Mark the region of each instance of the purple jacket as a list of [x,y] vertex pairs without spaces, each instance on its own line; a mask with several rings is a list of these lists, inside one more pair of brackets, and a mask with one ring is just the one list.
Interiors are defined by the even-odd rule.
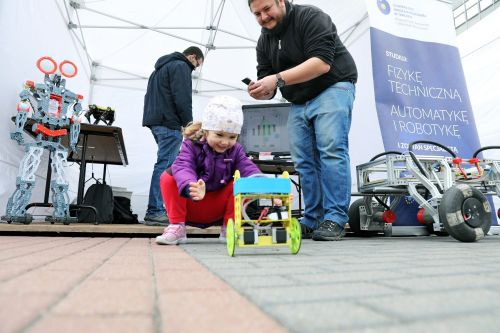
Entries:
[[179,194],[183,194],[184,189],[188,186],[190,182],[195,182],[199,179],[203,179],[206,185],[206,192],[215,191],[225,186],[231,181],[235,171],[239,170],[242,177],[247,177],[254,174],[261,173],[258,167],[247,157],[241,144],[237,143],[231,148],[222,154],[216,152],[210,147],[206,141],[195,142],[186,138],[182,144],[180,152],[172,166],[172,173],[176,181],[179,190]]

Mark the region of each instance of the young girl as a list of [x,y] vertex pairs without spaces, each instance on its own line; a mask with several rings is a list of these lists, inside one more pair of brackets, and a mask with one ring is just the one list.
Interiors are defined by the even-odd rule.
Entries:
[[237,99],[227,96],[218,96],[211,99],[204,111],[201,123],[197,122],[184,129],[185,140],[182,145],[180,153],[171,167],[163,173],[160,179],[160,185],[163,198],[169,217],[170,225],[164,229],[164,233],[155,239],[158,244],[174,245],[187,242],[185,224],[203,228],[216,225],[222,225],[220,239],[225,241],[225,227],[229,218],[234,218],[233,177],[235,170],[239,170],[242,177],[247,177],[261,172],[257,166],[248,159],[242,146],[236,141],[240,133],[243,122],[243,115],[241,103]]

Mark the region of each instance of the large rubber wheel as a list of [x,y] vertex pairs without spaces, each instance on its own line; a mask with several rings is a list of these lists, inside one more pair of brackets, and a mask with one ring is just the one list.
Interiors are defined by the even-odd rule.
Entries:
[[359,199],[354,201],[349,208],[348,213],[349,221],[348,219],[349,227],[351,232],[358,236],[369,236],[376,235],[379,233],[376,231],[368,231],[360,229],[360,225],[361,219],[360,210],[359,210],[361,206],[365,206],[364,199]]
[[234,223],[232,219],[229,219],[227,224],[226,231],[226,243],[228,255],[232,257],[234,256],[234,254],[236,243],[236,235],[235,230]]
[[300,225],[297,219],[295,218],[291,218],[290,226],[289,230],[290,234],[290,242],[289,247],[292,254],[296,254],[299,252],[301,245],[301,230]]
[[491,208],[485,196],[477,189],[466,184],[458,184],[445,191],[438,210],[440,220],[443,224],[447,232],[454,238],[463,242],[475,242],[485,237],[491,226]]

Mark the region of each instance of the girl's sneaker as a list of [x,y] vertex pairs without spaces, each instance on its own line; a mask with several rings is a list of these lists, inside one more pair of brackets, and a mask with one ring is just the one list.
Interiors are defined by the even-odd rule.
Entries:
[[188,242],[187,241],[185,224],[171,224],[164,229],[164,233],[161,235],[156,237],[156,243],[163,245],[175,245]]
[[220,243],[224,243],[225,245],[226,241],[226,225],[222,225],[221,228],[220,236],[219,237],[219,241]]

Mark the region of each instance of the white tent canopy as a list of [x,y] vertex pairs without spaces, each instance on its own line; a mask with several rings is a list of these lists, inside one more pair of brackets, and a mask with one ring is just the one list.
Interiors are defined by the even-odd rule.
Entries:
[[[113,0],[43,0],[7,0],[0,3],[0,40],[2,44],[0,51],[4,66],[4,79],[1,84],[0,99],[4,107],[0,112],[5,121],[0,123],[1,134],[0,164],[6,172],[1,181],[0,210],[4,209],[8,198],[14,189],[18,165],[24,150],[10,139],[8,134],[15,128],[8,119],[14,115],[22,83],[26,80],[41,81],[43,76],[34,65],[40,56],[51,56],[58,62],[68,59],[77,63],[80,71],[78,77],[67,80],[67,88],[85,96],[84,109],[89,103],[116,109],[116,122],[112,125],[122,127],[129,163],[127,167],[108,167],[107,182],[114,186],[124,187],[133,192],[133,209],[141,218],[145,212],[151,172],[156,158],[156,146],[148,129],[141,127],[143,100],[148,77],[157,58],[165,54],[182,50],[192,45],[199,46],[206,54],[204,66],[193,73],[193,107],[195,120],[199,117],[209,97],[221,94],[229,94],[241,99],[244,104],[257,103],[246,94],[245,86],[240,80],[245,77],[255,78],[255,45],[260,30],[245,0],[155,0],[135,1]],[[365,93],[372,94],[372,88],[363,83],[364,68],[371,66],[371,60],[366,58],[360,45],[366,42],[367,21],[364,0],[343,1],[337,0],[319,0],[301,1],[296,2],[316,5],[331,15],[342,38],[357,62],[360,75],[351,136],[351,147],[365,147],[353,151],[352,165],[363,162],[383,148],[362,144],[358,134],[370,130],[379,135],[365,119],[377,120],[375,115],[366,115],[361,107]],[[488,125],[482,120],[482,112],[498,110],[493,89],[475,89],[482,86],[480,79],[470,73],[466,66],[466,75],[478,126]],[[465,59],[466,63],[480,53],[484,63],[489,65],[492,80],[498,77],[496,55],[487,50],[493,50],[490,46]],[[33,199],[40,201],[43,194],[46,165],[46,156],[38,173],[37,187]],[[73,166],[70,174],[71,194],[76,197],[77,166]],[[488,110],[478,110],[475,103],[483,103],[485,94],[489,99]],[[101,177],[101,166],[94,166],[96,176]],[[488,143],[492,144],[499,136],[488,136]],[[279,95],[273,102],[281,102]],[[498,38],[492,43],[498,46]],[[89,164],[88,174],[93,170]]]
[[[228,92],[235,94],[250,103],[255,103],[245,92],[240,80],[246,76],[255,77],[255,45],[261,30],[248,8],[247,1],[212,0],[208,1],[166,1],[152,0],[142,3],[130,3],[116,0],[94,2],[90,1],[80,1],[70,2],[71,8],[64,2],[65,20],[78,43],[86,49],[87,67],[92,69],[87,74],[95,85],[143,88],[144,83],[139,81],[147,79],[157,58],[174,50],[181,51],[189,45],[199,46],[204,52],[206,57],[205,65],[194,73],[194,91],[197,96],[208,96]],[[355,1],[348,6],[339,7],[335,12],[337,17],[336,21],[339,31],[352,32],[350,26],[365,17],[364,5],[363,1]],[[331,1],[315,1],[316,6],[327,8],[332,6]]]

